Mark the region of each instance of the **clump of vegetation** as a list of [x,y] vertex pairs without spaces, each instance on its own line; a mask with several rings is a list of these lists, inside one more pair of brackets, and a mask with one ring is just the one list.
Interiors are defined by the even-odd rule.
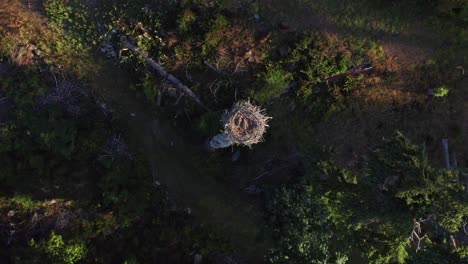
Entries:
[[268,256],[270,263],[333,263],[342,264],[347,262],[348,258],[344,253],[347,249],[339,245],[344,245],[344,242],[339,240],[340,236],[339,231],[330,223],[324,203],[319,200],[312,185],[304,185],[304,183],[298,183],[292,186],[284,187],[274,191],[271,197],[268,197],[266,208],[267,212],[266,218],[270,225],[275,240],[275,244]]
[[436,89],[435,88],[434,95],[436,97],[446,97],[448,95],[449,91],[449,90],[446,86],[442,86],[440,87]]
[[272,262],[285,263],[322,262],[343,263],[352,252],[360,251],[362,260],[372,263],[397,263],[444,262],[449,258],[451,262],[460,262],[465,257],[466,245],[449,240],[459,236],[467,217],[466,213],[468,209],[463,185],[457,184],[454,172],[431,168],[423,147],[414,145],[399,132],[372,152],[368,165],[361,176],[353,177],[351,172],[338,168],[334,162],[312,157],[307,177],[291,185],[273,191],[267,203],[267,213],[266,218],[278,240],[272,252]]
[[[179,1],[96,1],[48,0],[38,7],[35,2],[8,1],[0,7],[0,216],[0,259],[12,263],[155,263],[236,262],[243,263],[244,253],[250,262],[293,263],[465,263],[468,257],[466,161],[465,148],[466,115],[463,67],[466,58],[460,51],[465,47],[467,3],[455,0],[420,0],[409,3],[402,1],[291,1],[275,0],[264,3],[195,0]],[[439,139],[443,135],[453,141],[453,169],[438,169]],[[207,137],[224,130],[210,140],[211,147],[232,147],[207,154],[200,146]],[[179,87],[190,87],[203,107],[197,107]],[[389,134],[396,129],[428,145],[415,145],[401,133]],[[128,50],[123,39],[136,46],[137,56]],[[150,72],[158,66],[165,69],[161,77]],[[261,142],[265,136],[269,140],[250,149],[241,148]],[[219,113],[232,106],[219,124]],[[421,90],[443,84],[429,93]],[[150,69],[144,57],[154,62]],[[433,95],[445,100],[429,100]],[[305,10],[306,18],[297,9]]]
[[[64,242],[62,236],[52,232],[48,241],[41,241],[40,243],[36,243],[33,239],[30,242],[31,247],[38,251],[40,255],[43,251],[45,254],[44,261],[49,261],[54,263],[73,264],[77,263],[82,260],[86,257],[86,248],[83,242],[77,243]],[[35,259],[36,262],[40,259]]]
[[57,64],[62,67],[70,67],[68,70],[72,71],[79,75],[84,76],[94,70],[89,68],[92,63],[89,59],[90,55],[98,40],[98,32],[91,16],[84,4],[78,1],[66,0],[49,0],[44,2],[44,8],[49,20],[47,29],[49,35],[39,41],[39,46],[42,50],[45,61],[50,64]]
[[[142,245],[166,245],[168,240],[174,241],[176,230],[185,230],[177,244],[181,247],[177,254],[186,258],[194,247],[203,250],[209,246],[202,241],[217,240],[220,246],[219,238],[205,237],[205,229],[196,225],[182,215],[172,215],[166,211],[164,203],[165,197],[163,189],[154,191],[146,162],[126,144],[122,135],[115,136],[114,129],[118,128],[115,118],[110,119],[95,102],[91,95],[75,97],[74,92],[66,93],[73,98],[64,95],[60,89],[75,87],[78,83],[66,80],[55,83],[52,72],[46,75],[32,67],[18,70],[13,76],[1,77],[2,90],[14,104],[0,125],[0,156],[3,168],[0,177],[2,198],[7,200],[0,203],[0,210],[5,217],[0,218],[3,224],[15,223],[18,216],[29,219],[17,224],[16,231],[1,239],[0,254],[11,260],[28,262],[40,260],[58,263],[77,263],[86,259],[99,259],[102,263],[137,255],[139,259],[155,260],[162,257],[157,254],[147,254],[152,248],[143,249]],[[62,203],[54,200],[48,203],[41,202],[52,194],[70,200],[62,206],[54,206]],[[153,235],[135,238],[140,229]],[[4,254],[3,243],[9,243],[9,254]],[[116,256],[110,248],[119,248],[120,253]],[[190,241],[183,237],[189,232]],[[24,240],[31,240],[30,234],[33,240],[27,245]],[[79,209],[72,204],[77,204],[85,209]],[[131,236],[134,243],[127,244]],[[79,111],[69,111],[70,107]],[[114,238],[117,233],[120,239]],[[79,91],[86,90],[82,86]],[[43,212],[45,206],[47,213]]]
[[254,92],[254,99],[264,104],[272,101],[273,99],[278,97],[285,92],[293,76],[291,73],[284,70],[280,67],[271,65],[267,67],[266,74],[265,72],[262,76],[261,82],[257,91]]

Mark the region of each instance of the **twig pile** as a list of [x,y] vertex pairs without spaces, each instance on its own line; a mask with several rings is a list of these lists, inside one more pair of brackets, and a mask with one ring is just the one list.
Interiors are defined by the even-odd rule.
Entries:
[[223,115],[223,121],[225,130],[224,132],[227,136],[228,140],[233,144],[250,146],[257,143],[261,142],[268,126],[268,121],[271,117],[266,116],[264,110],[259,107],[252,104],[248,101],[236,103],[230,110]]
[[56,82],[55,86],[48,94],[44,96],[39,98],[38,103],[43,106],[54,104],[59,104],[63,106],[66,111],[73,114],[77,114],[80,112],[79,101],[80,98],[87,95],[86,91],[77,85],[69,81],[63,80],[64,81]]
[[109,139],[105,146],[102,149],[102,153],[98,158],[99,160],[110,159],[112,162],[117,159],[131,160],[132,156],[128,149],[128,145],[126,143],[122,138],[120,134],[118,134]]

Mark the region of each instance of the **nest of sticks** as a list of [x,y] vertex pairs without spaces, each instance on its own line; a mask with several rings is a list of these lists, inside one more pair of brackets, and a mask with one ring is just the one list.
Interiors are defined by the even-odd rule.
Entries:
[[265,115],[265,111],[259,107],[254,105],[248,101],[236,103],[232,108],[223,115],[223,120],[226,135],[232,144],[251,146],[253,144],[261,142],[268,126],[268,120],[272,118]]

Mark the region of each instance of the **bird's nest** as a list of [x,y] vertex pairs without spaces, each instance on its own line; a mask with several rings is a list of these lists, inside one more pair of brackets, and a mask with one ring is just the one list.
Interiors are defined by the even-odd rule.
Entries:
[[237,102],[231,109],[224,114],[223,119],[225,133],[232,144],[251,146],[251,145],[262,141],[264,133],[265,133],[268,126],[268,121],[271,117],[266,116],[263,109],[250,103],[249,101]]

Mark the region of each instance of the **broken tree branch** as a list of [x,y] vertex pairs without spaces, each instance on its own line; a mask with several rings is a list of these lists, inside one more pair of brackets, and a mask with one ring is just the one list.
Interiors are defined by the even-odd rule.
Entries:
[[173,75],[165,70],[159,63],[149,57],[147,53],[139,50],[135,45],[131,44],[129,40],[125,37],[122,37],[120,40],[122,44],[137,54],[144,58],[147,63],[160,75],[165,79],[174,85],[179,89],[185,94],[193,98],[196,103],[206,110],[208,109],[200,100],[196,94],[189,88]]
[[204,61],[204,64],[210,68],[217,73],[220,73],[220,70],[211,64],[206,61]]
[[414,243],[415,248],[416,246],[416,251],[417,253],[420,249],[421,251],[421,243],[427,236],[427,234],[422,235],[421,223],[423,223],[426,221],[422,219],[418,220],[414,219],[413,222],[414,225],[410,235],[409,240]]
[[453,247],[455,250],[457,248],[457,244],[455,239],[453,235],[450,235],[450,239]]
[[468,224],[467,220],[464,220],[463,223],[463,232],[466,233],[464,234],[468,236],[468,231],[467,224]]

